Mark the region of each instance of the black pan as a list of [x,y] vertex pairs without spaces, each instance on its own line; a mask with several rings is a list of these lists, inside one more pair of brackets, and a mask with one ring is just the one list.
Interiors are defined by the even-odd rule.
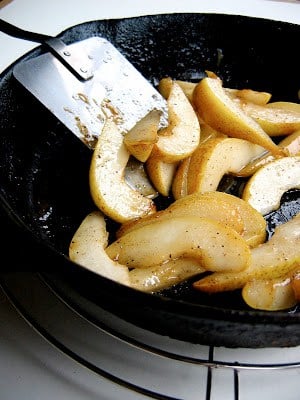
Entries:
[[[300,344],[300,314],[298,308],[281,312],[265,312],[248,309],[242,301],[239,292],[210,296],[192,292],[190,281],[157,295],[140,293],[89,272],[69,261],[67,256],[70,239],[86,214],[95,208],[89,195],[88,172],[91,152],[13,79],[11,65],[0,77],[1,114],[0,159],[0,187],[3,245],[3,253],[10,257],[0,268],[8,273],[18,270],[37,270],[66,296],[72,293],[102,307],[139,326],[173,338],[208,345],[235,347],[294,346]],[[206,14],[170,14],[115,20],[92,21],[69,28],[58,36],[67,44],[96,35],[107,37],[154,85],[164,76],[195,81],[201,78],[206,70],[212,70],[221,77],[228,88],[249,88],[271,92],[274,100],[298,101],[298,91],[300,87],[300,68],[298,58],[298,44],[300,40],[300,26],[256,18],[237,16]],[[277,224],[289,218],[300,210],[299,191],[293,191],[285,195],[281,209],[268,217],[270,231]],[[27,59],[40,54],[44,50],[40,46],[23,57]],[[159,199],[158,206],[163,207],[171,199]],[[114,223],[108,223],[112,232],[117,227]],[[8,243],[12,246],[12,250],[7,250]]]

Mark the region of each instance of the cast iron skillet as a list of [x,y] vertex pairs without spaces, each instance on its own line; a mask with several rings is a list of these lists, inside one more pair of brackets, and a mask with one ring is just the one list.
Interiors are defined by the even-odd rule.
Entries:
[[[300,315],[298,309],[272,313],[250,310],[242,303],[239,292],[210,296],[193,292],[187,282],[161,294],[153,295],[140,293],[89,272],[70,262],[67,256],[70,239],[86,214],[95,208],[89,195],[88,172],[91,152],[14,80],[11,66],[1,75],[0,84],[1,107],[0,166],[2,216],[9,220],[13,233],[9,236],[4,223],[1,231],[7,236],[3,249],[10,240],[15,250],[10,255],[7,271],[32,269],[40,271],[63,291],[65,296],[72,292],[94,304],[98,304],[124,319],[149,330],[178,339],[203,344],[232,347],[294,346],[300,344]],[[108,38],[154,85],[164,76],[187,80],[198,81],[207,69],[213,71],[221,77],[228,88],[248,88],[272,92],[274,101],[283,100],[297,102],[300,79],[297,44],[300,40],[300,26],[261,19],[237,16],[206,14],[168,14],[117,20],[92,21],[69,28],[58,36],[68,43],[98,35]],[[300,210],[298,191],[287,192],[281,211],[268,217],[270,230],[276,224],[288,219]],[[44,51],[39,47],[21,58],[31,58]],[[158,207],[164,207],[170,199],[160,199]],[[107,222],[112,232],[116,224]]]

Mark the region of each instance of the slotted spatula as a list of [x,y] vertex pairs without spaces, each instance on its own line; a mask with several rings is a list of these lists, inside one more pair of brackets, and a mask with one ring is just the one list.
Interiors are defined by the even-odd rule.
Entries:
[[135,67],[106,39],[99,37],[93,37],[67,45],[58,38],[23,30],[0,19],[0,25],[1,31],[11,36],[39,43],[45,46],[48,51],[34,58],[17,63],[13,70],[13,74],[18,81],[58,118],[63,124],[89,147],[93,148],[95,141],[101,132],[105,121],[108,117],[113,118],[125,132],[132,128],[135,124],[153,109],[160,110],[162,114],[160,127],[167,126],[167,110],[166,101]]

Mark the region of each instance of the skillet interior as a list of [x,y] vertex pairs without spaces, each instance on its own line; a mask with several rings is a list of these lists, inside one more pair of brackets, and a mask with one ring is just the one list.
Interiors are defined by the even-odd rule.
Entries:
[[[95,208],[89,195],[88,174],[91,152],[13,79],[11,66],[1,75],[1,127],[0,150],[1,202],[5,211],[12,219],[14,224],[25,230],[24,234],[31,240],[23,252],[22,267],[46,271],[47,278],[64,293],[79,304],[81,298],[87,299],[142,327],[179,339],[200,343],[233,347],[291,346],[300,344],[300,316],[297,308],[286,312],[261,312],[247,309],[241,301],[239,293],[213,296],[192,292],[187,282],[160,295],[151,295],[139,293],[83,270],[70,262],[66,257],[70,240],[84,216]],[[210,14],[170,14],[117,20],[91,21],[68,29],[59,35],[67,44],[96,35],[107,37],[155,86],[164,75],[186,80],[198,81],[207,69],[213,71],[222,78],[227,87],[248,88],[272,92],[272,101],[284,100],[297,102],[300,79],[295,43],[300,40],[300,26],[248,17]],[[287,195],[280,213],[269,215],[270,229],[300,210],[299,192],[295,191]],[[35,57],[43,51],[40,47],[24,56]],[[241,45],[236,42],[237,36],[242,39]],[[116,225],[109,222],[112,232]],[[169,199],[161,201],[162,207]]]

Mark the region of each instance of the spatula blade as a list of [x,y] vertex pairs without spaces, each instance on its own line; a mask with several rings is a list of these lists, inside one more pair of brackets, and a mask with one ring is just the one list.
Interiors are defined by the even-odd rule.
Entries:
[[166,101],[142,75],[112,44],[105,39],[97,37],[93,37],[67,46],[75,54],[87,54],[92,64],[93,77],[86,81],[81,81],[74,75],[55,57],[50,53],[45,53],[37,57],[18,63],[14,68],[13,73],[16,79],[61,121],[70,130],[89,147],[93,148],[96,140],[100,133],[107,118],[113,118],[125,133],[132,128],[137,122],[153,109],[161,110],[162,114],[160,127],[167,126],[167,110]]

